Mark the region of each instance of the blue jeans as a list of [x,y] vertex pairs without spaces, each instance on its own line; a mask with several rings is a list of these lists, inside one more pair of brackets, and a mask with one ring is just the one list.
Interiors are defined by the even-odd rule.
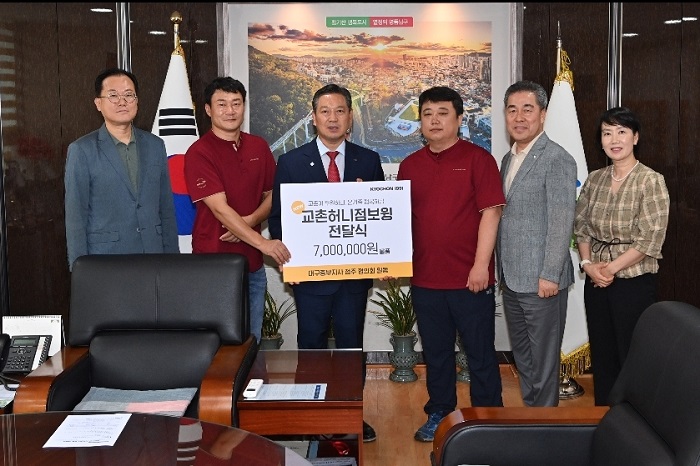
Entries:
[[265,266],[262,266],[259,270],[249,273],[249,295],[250,317],[250,328],[251,332],[256,338],[259,344],[261,339],[262,325],[264,309],[265,292],[267,287],[267,280]]

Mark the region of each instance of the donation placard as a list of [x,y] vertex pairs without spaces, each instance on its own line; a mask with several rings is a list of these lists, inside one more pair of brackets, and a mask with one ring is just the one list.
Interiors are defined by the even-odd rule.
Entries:
[[282,184],[280,189],[281,217],[283,240],[292,255],[291,260],[283,266],[283,281],[292,282],[391,277],[412,277],[412,253],[410,181],[398,181],[330,183],[296,183]]

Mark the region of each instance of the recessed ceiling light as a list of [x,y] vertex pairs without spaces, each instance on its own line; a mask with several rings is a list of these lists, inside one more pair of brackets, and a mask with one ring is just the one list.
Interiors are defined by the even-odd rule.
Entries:
[[623,33],[623,37],[634,37],[638,36],[638,33]]
[[97,13],[112,13],[113,11],[112,9],[106,8],[91,8],[90,12],[91,11]]
[[683,17],[682,20],[685,21],[696,21],[699,19],[696,17]]
[[149,35],[166,35],[166,32],[164,31],[157,31],[153,30],[148,32]]
[[683,21],[679,19],[676,19],[672,20],[667,20],[663,22],[666,24],[678,24],[682,22]]

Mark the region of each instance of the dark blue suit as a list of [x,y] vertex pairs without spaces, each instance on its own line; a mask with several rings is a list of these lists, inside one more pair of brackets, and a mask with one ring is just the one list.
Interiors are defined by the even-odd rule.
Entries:
[[[373,283],[373,279],[352,279],[303,282],[292,286],[297,309],[298,329],[297,343],[299,348],[326,348],[330,321],[332,316],[337,348],[362,348],[363,344],[364,321],[367,304],[367,294]],[[278,161],[272,197],[272,206],[268,221],[269,230],[272,238],[283,240],[283,233],[281,229],[280,185],[284,183],[311,183],[328,181],[315,138],[309,143],[283,154]],[[384,174],[378,153],[350,142],[346,142],[345,151],[345,166],[342,179],[347,183],[360,179],[364,181],[384,181]]]

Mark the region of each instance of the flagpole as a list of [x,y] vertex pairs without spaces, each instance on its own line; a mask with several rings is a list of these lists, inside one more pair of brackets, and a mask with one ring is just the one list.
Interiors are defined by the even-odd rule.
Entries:
[[[570,399],[577,398],[583,395],[585,391],[583,387],[571,376],[568,375],[566,371],[563,370],[564,365],[563,363],[560,372],[559,397],[561,399]],[[559,21],[557,23],[557,74],[555,81],[561,79],[566,79],[562,74],[562,44]],[[572,90],[573,88],[573,82],[571,82]]]
[[173,24],[174,28],[174,49],[173,54],[179,54],[184,56],[184,51],[181,46],[179,31],[179,25],[182,21],[182,15],[177,11],[172,11],[170,19]]
[[[559,399],[569,399],[576,398],[584,394],[584,390],[580,384],[573,378],[575,374],[582,373],[585,368],[587,359],[587,346],[575,350],[574,353],[565,355],[562,343],[562,358],[560,372]],[[571,92],[574,88],[573,75],[568,66],[570,62],[566,53],[563,49],[561,35],[560,24],[557,20],[557,38],[556,42],[557,48],[555,86],[552,93],[553,98],[557,85],[565,85]],[[567,147],[570,152],[576,159],[576,156],[567,143],[557,139],[554,135],[554,133],[550,134],[551,127],[545,122],[548,134],[552,139]],[[567,327],[572,323],[568,321],[571,316],[567,313]],[[574,309],[569,309],[568,313],[574,312]],[[550,107],[553,107],[552,102],[550,97]],[[580,179],[579,173],[576,177]],[[573,294],[569,297],[573,299]],[[580,132],[578,137],[580,140]]]
[[557,48],[556,77],[555,79],[559,77],[559,75],[561,72],[561,57],[562,43],[560,29],[560,24],[558,20],[557,22]]

